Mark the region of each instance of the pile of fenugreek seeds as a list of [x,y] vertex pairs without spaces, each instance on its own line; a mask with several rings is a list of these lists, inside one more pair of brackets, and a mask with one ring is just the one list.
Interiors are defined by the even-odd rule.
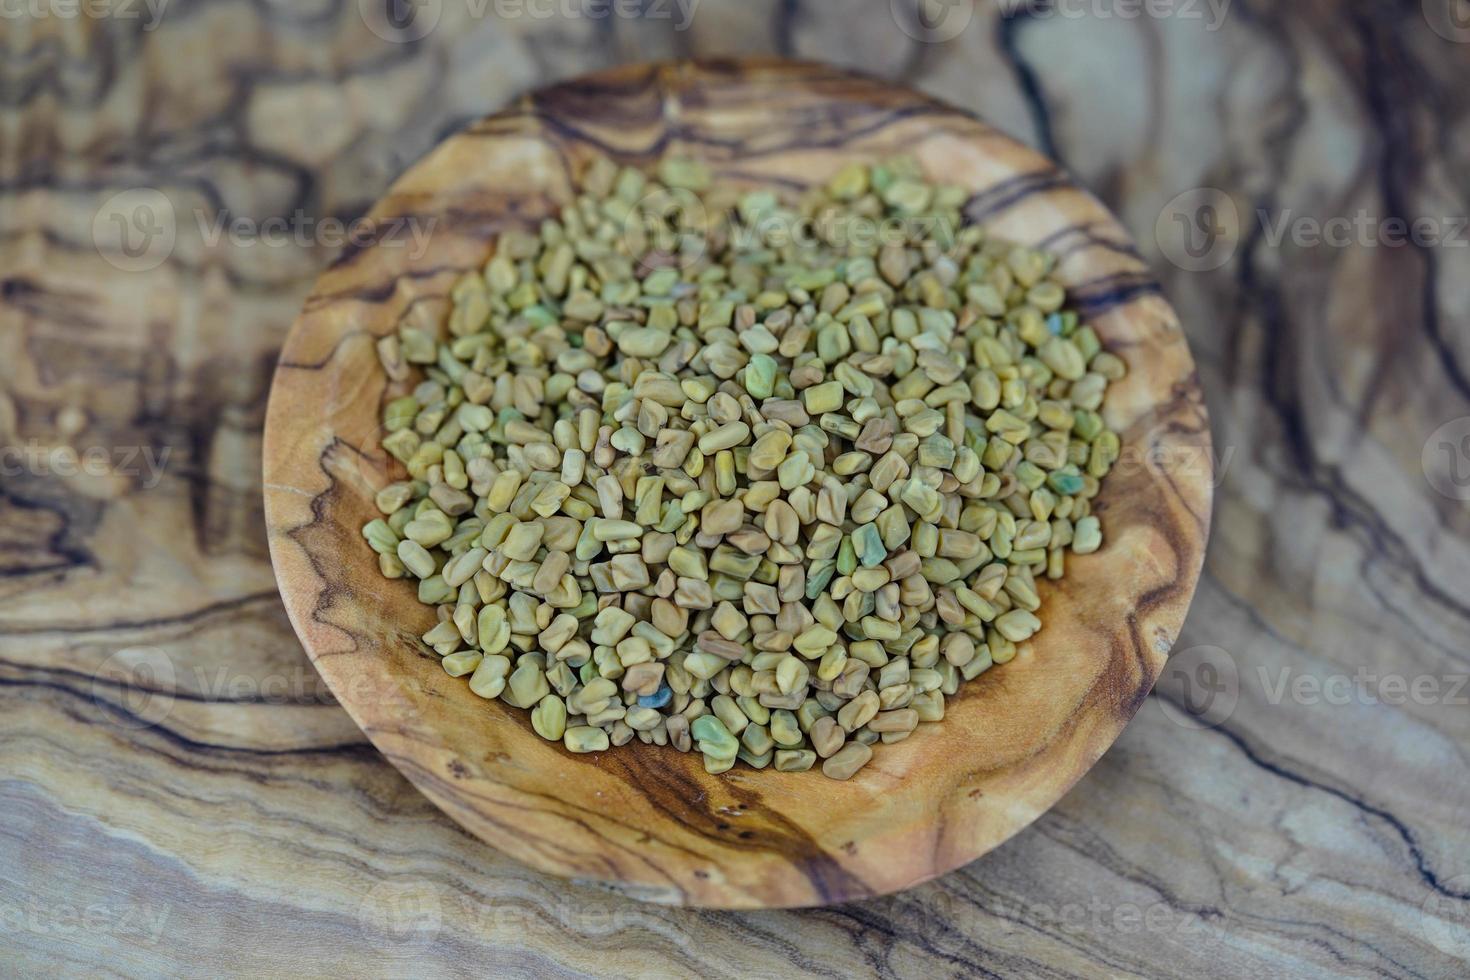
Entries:
[[535,233],[505,232],[484,269],[457,282],[447,325],[405,325],[378,345],[388,376],[406,386],[417,367],[424,380],[386,405],[384,446],[409,474],[376,495],[383,515],[363,528],[387,578],[412,576],[441,621],[422,637],[476,695],[528,710],[534,731],[574,752],[596,752],[636,739],[702,753],[709,773],[745,763],[848,779],[871,759],[873,743],[904,740],[921,721],[938,721],[961,683],[1013,658],[1041,626],[1036,578],[1062,576],[1067,554],[1097,551],[1102,533],[1089,505],[1121,447],[1098,413],[1107,387],[1125,368],[1065,306],[1050,255],[994,241],[962,219],[963,190],[929,185],[912,161],[850,166],[801,196],[717,187],[703,163],[668,158],[653,175],[598,159],[582,175],[579,197]]

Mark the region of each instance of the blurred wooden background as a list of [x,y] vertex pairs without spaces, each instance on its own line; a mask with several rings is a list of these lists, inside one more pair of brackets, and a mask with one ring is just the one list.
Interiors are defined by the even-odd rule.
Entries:
[[[0,9],[0,963],[22,974],[270,973],[379,976],[625,974],[729,976],[1464,975],[1470,968],[1470,306],[1470,5],[1463,0],[1212,0],[955,1],[914,16],[914,0],[428,0],[386,11],[380,0],[98,0],[82,14],[62,0],[29,0]],[[295,640],[274,590],[260,511],[260,427],[274,355],[309,286],[353,221],[402,168],[460,125],[543,83],[626,60],[772,52],[859,67],[961,104],[1059,159],[1123,217],[1185,320],[1214,417],[1220,486],[1206,577],[1168,675],[1115,748],[1053,811],[1009,844],[964,870],[895,898],[815,911],[731,914],[643,906],[535,875],[458,831],[378,756],[325,691]],[[1397,245],[1393,218],[1420,223]]]

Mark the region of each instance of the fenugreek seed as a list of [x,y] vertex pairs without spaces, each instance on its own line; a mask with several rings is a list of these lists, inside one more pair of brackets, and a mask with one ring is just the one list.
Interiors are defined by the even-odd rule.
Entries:
[[720,760],[733,759],[738,751],[739,743],[735,737],[718,717],[712,714],[707,714],[694,719],[691,725],[691,733],[700,751],[707,756]]
[[872,568],[882,563],[888,556],[877,527],[870,523],[862,525],[853,532],[850,539],[857,558],[864,567]]
[[1018,643],[1030,638],[1040,627],[1040,620],[1030,612],[1023,609],[1016,609],[999,616],[995,621],[995,629],[1008,640],[1014,643]]
[[822,772],[826,777],[838,780],[846,780],[854,775],[871,760],[873,752],[870,746],[856,741],[848,743],[823,763]]
[[729,449],[743,442],[749,435],[749,426],[740,421],[731,421],[700,437],[698,441],[698,447],[701,453],[710,454],[723,449]]
[[[880,707],[878,694],[869,690],[861,693],[838,711],[837,720],[843,729],[851,733],[867,724],[876,714]],[[880,688],[888,685],[883,685],[880,680]]]
[[837,639],[837,633],[821,625],[813,625],[804,630],[793,642],[793,647],[804,656],[810,659],[818,658],[828,650]]
[[435,574],[436,564],[433,558],[423,546],[412,540],[400,541],[395,552],[399,560],[407,570],[418,578],[425,579]]
[[809,750],[785,749],[777,749],[774,754],[774,766],[777,771],[788,772],[797,772],[809,770],[816,764],[816,753]]
[[561,741],[566,731],[567,712],[565,704],[561,698],[554,694],[547,694],[536,705],[531,714],[532,727],[538,735],[549,741]]
[[802,392],[803,405],[808,414],[817,415],[838,410],[843,405],[844,391],[840,382],[832,381],[810,387]]
[[469,682],[470,690],[481,698],[490,699],[498,697],[504,689],[511,666],[510,660],[504,656],[486,655],[478,664]]
[[539,547],[546,526],[539,522],[529,522],[515,525],[496,549],[499,554],[516,561],[528,561],[533,557]]
[[883,711],[876,714],[868,724],[869,730],[881,733],[896,732],[911,732],[917,727],[919,720],[917,712],[911,708],[897,710]]
[[484,657],[479,650],[458,652],[445,657],[441,662],[444,669],[450,676],[459,677],[472,672],[478,667]]
[[769,722],[768,726],[771,737],[776,745],[787,747],[796,747],[802,744],[803,734],[797,716],[789,710],[782,709],[769,712]]
[[[1098,550],[1102,542],[1100,523],[1096,517],[1089,515],[1076,522],[1073,529],[1072,548],[1075,553],[1082,555],[1090,554]],[[400,559],[402,554],[400,550]]]
[[825,716],[816,719],[810,727],[808,734],[813,747],[817,755],[824,759],[829,758],[837,753],[846,741],[847,733],[832,716]]
[[528,658],[523,658],[516,669],[510,676],[507,683],[507,689],[501,696],[508,703],[517,708],[530,708],[550,692],[543,669]]
[[631,521],[604,519],[596,522],[591,536],[596,540],[603,542],[615,541],[640,537],[644,532],[644,528],[640,525]]
[[609,735],[602,729],[590,726],[583,725],[566,728],[563,737],[563,743],[569,751],[580,754],[593,752],[606,751],[609,747]]

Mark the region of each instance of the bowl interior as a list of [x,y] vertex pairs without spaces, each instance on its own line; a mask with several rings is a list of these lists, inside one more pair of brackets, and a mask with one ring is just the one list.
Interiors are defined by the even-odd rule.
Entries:
[[[339,699],[382,752],[443,809],[481,839],[541,870],[602,883],[654,901],[738,907],[818,904],[885,893],[925,880],[974,859],[1026,825],[1062,795],[1111,744],[1148,692],[1180,627],[1198,577],[1210,511],[1209,433],[1191,358],[1173,312],[1114,217],[1046,160],[964,114],[886,83],[813,65],[744,61],[625,68],[546,89],[452,137],[402,176],[371,213],[377,237],[323,273],[287,341],[273,390],[266,431],[265,487],[273,559],[289,613],[310,656]],[[718,777],[705,774],[698,755],[638,743],[592,755],[574,755],[532,733],[528,712],[480,699],[444,672],[417,637],[436,621],[408,583],[383,581],[359,531],[375,514],[373,492],[395,476],[379,444],[378,417],[388,387],[373,345],[408,315],[441,321],[456,277],[485,263],[492,238],[510,226],[532,227],[571,195],[571,176],[593,151],[644,166],[668,152],[699,156],[726,180],[797,187],[824,179],[846,162],[911,152],[934,178],[974,191],[966,213],[1005,238],[1054,250],[1074,303],[1131,371],[1110,393],[1105,414],[1127,449],[1097,500],[1108,543],[1095,555],[1071,558],[1063,581],[1042,585],[1044,624],[1029,653],[970,682],[947,705],[947,718],[877,752],[852,781],[739,767]]]

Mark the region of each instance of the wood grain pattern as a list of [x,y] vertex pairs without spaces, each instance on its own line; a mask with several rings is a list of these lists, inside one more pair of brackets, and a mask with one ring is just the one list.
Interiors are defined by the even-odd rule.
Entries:
[[[170,450],[160,477],[68,478],[41,464],[0,474],[0,956],[14,974],[508,976],[1464,976],[1470,915],[1470,714],[1449,687],[1468,672],[1470,509],[1425,480],[1419,454],[1434,430],[1470,413],[1469,249],[1275,245],[1256,224],[1218,271],[1190,272],[1170,264],[1154,226],[1169,199],[1204,184],[1231,193],[1244,214],[1454,216],[1470,213],[1465,72],[1470,48],[1433,33],[1416,3],[1235,1],[1217,31],[1201,19],[999,17],[988,3],[947,43],[921,44],[896,28],[886,0],[704,0],[687,32],[662,19],[468,18],[464,3],[446,0],[439,29],[407,45],[365,31],[354,2],[170,4],[163,24],[5,21],[0,49],[0,446]],[[621,60],[765,52],[820,58],[875,72],[959,104],[1062,161],[1120,217],[1181,315],[1212,412],[1219,483],[1207,569],[1170,666],[1112,750],[1033,826],[978,862],[896,896],[807,911],[728,913],[646,905],[538,875],[458,829],[373,750],[317,678],[276,599],[260,505],[260,435],[271,368],[291,321],[334,249],[199,240],[192,208],[243,216],[356,217],[438,140],[531,88]],[[111,194],[141,186],[164,189],[181,217],[178,247],[155,269],[122,271],[98,256],[91,222]],[[1279,681],[1350,679],[1358,670],[1442,684],[1438,697],[1373,703],[1280,695]],[[1205,728],[1185,717],[1199,650],[1227,653],[1238,697]],[[175,666],[174,685],[102,666],[121,650],[162,650]],[[87,415],[79,431],[59,417],[70,406]]]
[[[1209,468],[1124,465],[1107,479],[1095,507],[1107,524],[1110,544],[1095,556],[1071,561],[1064,581],[1041,586],[1046,627],[1026,654],[950,698],[944,721],[882,750],[853,780],[839,783],[804,774],[738,770],[711,777],[697,756],[641,743],[581,757],[538,738],[522,711],[482,700],[445,673],[416,636],[437,622],[409,582],[384,583],[360,535],[378,489],[403,475],[379,444],[379,420],[390,391],[373,346],[417,307],[434,307],[441,330],[451,285],[486,263],[492,236],[510,227],[533,228],[571,198],[570,181],[597,152],[650,169],[664,153],[699,155],[721,181],[795,187],[827,179],[845,163],[913,152],[928,173],[972,192],[966,211],[1002,237],[1032,246],[1061,243],[1057,274],[1108,347],[1129,360],[1129,376],[1110,392],[1105,415],[1137,460],[1142,450],[1169,461],[1183,450],[1209,454],[1209,432],[1192,362],[1174,314],[1112,216],[1041,157],[959,112],[885,82],[812,64],[746,60],[667,63],[590,75],[530,95],[518,107],[471,125],[406,172],[368,215],[386,230],[408,215],[432,232],[421,250],[387,239],[349,255],[323,274],[285,344],[265,424],[265,514],[282,595],[308,653],[364,732],[409,779],[476,836],[538,868],[662,903],[739,907],[820,905],[885,894],[967,864],[1031,822],[1103,753],[1149,692],[1183,621],[1203,559],[1211,497]],[[1065,247],[1084,228],[1100,241]]]

